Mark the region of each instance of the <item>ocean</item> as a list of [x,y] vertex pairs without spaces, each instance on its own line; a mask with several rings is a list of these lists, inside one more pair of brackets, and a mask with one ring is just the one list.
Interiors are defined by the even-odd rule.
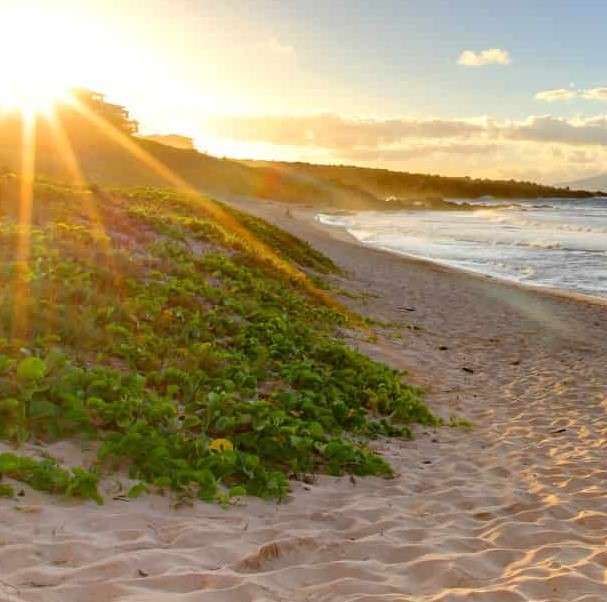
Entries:
[[431,211],[368,211],[349,214],[318,214],[317,219],[324,224],[345,229],[362,243],[392,252],[424,259],[449,266],[521,283],[576,292],[594,296],[607,297],[607,199],[599,198],[581,200],[561,199],[544,199],[501,201],[486,199],[464,201],[476,205],[473,210]]

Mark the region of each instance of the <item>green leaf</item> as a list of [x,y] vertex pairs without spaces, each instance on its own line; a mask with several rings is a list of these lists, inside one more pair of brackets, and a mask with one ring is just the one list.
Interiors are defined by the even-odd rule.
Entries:
[[11,498],[15,496],[15,494],[14,490],[10,485],[6,484],[0,484],[0,497]]
[[46,373],[46,364],[42,359],[34,357],[28,357],[20,362],[17,368],[17,377],[23,381],[33,381],[38,380],[44,377]]
[[6,373],[9,369],[11,367],[12,361],[9,357],[3,354],[0,354],[0,374],[2,375]]
[[139,497],[143,494],[149,492],[148,487],[143,483],[138,483],[130,488],[127,494],[128,498],[135,499]]
[[237,497],[242,497],[247,495],[247,492],[245,487],[241,485],[237,485],[230,488],[228,493],[230,498]]
[[9,417],[14,417],[22,413],[23,409],[23,405],[21,401],[17,399],[11,398],[8,398],[0,400],[0,414],[3,418],[8,416]]
[[36,401],[32,401],[29,407],[30,418],[38,420],[48,418],[54,418],[58,417],[60,413],[60,409],[57,405],[45,400],[40,400]]

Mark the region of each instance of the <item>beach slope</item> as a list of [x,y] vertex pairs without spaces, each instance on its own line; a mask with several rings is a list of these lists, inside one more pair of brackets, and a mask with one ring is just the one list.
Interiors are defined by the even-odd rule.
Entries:
[[[377,321],[367,337],[344,332],[351,345],[410,374],[410,378],[426,388],[429,406],[443,417],[464,417],[474,424],[436,429],[418,428],[414,441],[381,441],[375,444],[398,471],[396,479],[319,477],[315,482],[294,484],[292,497],[284,505],[254,500],[225,510],[209,504],[171,510],[168,499],[148,495],[135,500],[111,499],[103,506],[60,503],[39,493],[22,504],[0,503],[0,599],[10,601],[71,602],[90,601],[344,601],[505,602],[536,601],[601,602],[607,598],[607,467],[606,374],[603,366],[607,351],[605,305],[522,288],[366,248],[343,233],[319,225],[309,209],[234,199],[233,205],[256,214],[310,242],[344,270],[344,275],[328,278],[344,303]],[[51,452],[77,464],[76,451],[65,444]]]

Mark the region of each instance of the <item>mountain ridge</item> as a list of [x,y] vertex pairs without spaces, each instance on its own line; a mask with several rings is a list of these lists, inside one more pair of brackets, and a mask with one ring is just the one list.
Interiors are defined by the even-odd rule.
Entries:
[[[494,180],[419,174],[345,165],[321,165],[297,162],[239,160],[215,157],[190,148],[175,148],[175,140],[183,145],[186,138],[173,135],[160,138],[137,135],[138,124],[124,107],[107,103],[103,94],[78,89],[75,93],[76,103],[57,107],[55,119],[47,120],[40,117],[36,120],[33,144],[36,156],[36,174],[71,183],[75,182],[74,163],[84,181],[105,186],[165,186],[170,183],[152,164],[160,165],[193,188],[219,198],[243,196],[351,210],[380,210],[396,206],[385,202],[391,198],[403,200],[447,198],[469,199],[490,196],[501,199],[563,197],[584,199],[595,195],[591,192],[511,180]],[[21,169],[24,124],[19,114],[0,114],[0,166],[4,171],[17,172]],[[57,131],[60,127],[62,133],[63,143],[58,143]],[[86,107],[79,111],[75,106]]]

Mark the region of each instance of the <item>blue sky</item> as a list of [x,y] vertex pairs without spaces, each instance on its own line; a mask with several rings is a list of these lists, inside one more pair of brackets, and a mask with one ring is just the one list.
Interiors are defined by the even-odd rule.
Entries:
[[[228,24],[245,19],[254,30],[271,29],[276,38],[294,48],[298,59],[298,69],[304,73],[313,72],[318,79],[330,82],[327,88],[340,87],[353,93],[352,105],[375,109],[375,102],[382,101],[382,111],[455,117],[484,114],[507,118],[525,117],[538,108],[532,96],[539,90],[569,86],[592,87],[602,85],[605,77],[605,61],[601,47],[607,16],[607,2],[520,1],[506,2],[436,1],[410,2],[393,0],[359,1],[292,1],[222,2],[223,8],[197,0],[185,0],[182,9],[202,19],[210,12]],[[466,69],[456,66],[457,57],[463,49],[497,48],[505,48],[513,58],[509,68]],[[571,102],[558,108],[560,114],[567,115],[591,108],[587,103]],[[330,108],[335,102],[328,95],[325,106]]]
[[[433,0],[420,2],[390,0],[360,1],[228,1],[220,3],[182,0],[180,14],[191,16],[193,30],[206,31],[210,22],[216,24],[231,46],[250,36],[271,37],[278,45],[290,50],[289,60],[278,73],[254,65],[255,56],[243,57],[258,85],[253,85],[249,107],[227,107],[225,112],[270,115],[330,113],[353,120],[420,119],[464,120],[483,118],[510,123],[526,123],[534,117],[548,116],[588,127],[584,120],[596,120],[606,112],[607,95],[571,94],[571,99],[549,102],[534,97],[545,90],[599,90],[607,85],[602,41],[607,20],[607,3],[599,1],[526,1],[494,2]],[[581,130],[572,132],[573,145],[565,134],[552,139],[543,132],[539,140],[490,143],[501,148],[484,152],[482,144],[453,145],[448,153],[419,139],[403,146],[407,160],[384,162],[381,156],[365,163],[401,169],[415,169],[454,174],[463,171],[472,175],[513,176],[553,181],[596,173],[606,166],[603,145],[596,143],[595,122],[589,136],[595,143],[585,146]],[[265,135],[262,122],[257,141],[249,121],[247,147],[233,150],[279,158],[353,162],[362,153],[339,153],[339,148],[321,149],[316,153],[297,144],[263,145],[273,137]],[[494,48],[506,51],[511,63],[469,67],[456,64],[463,50],[481,51]],[[413,148],[421,150],[418,160],[406,150]],[[237,140],[236,126],[229,129],[233,140]],[[391,146],[391,157],[399,156]],[[476,150],[477,158],[466,152]]]
[[[193,137],[201,149],[228,156],[351,163],[433,173],[559,181],[592,175],[607,170],[607,74],[605,68],[604,26],[607,22],[607,1],[587,1],[353,0],[84,0],[1,0],[8,6],[30,6],[42,23],[51,15],[64,21],[59,38],[70,51],[74,84],[91,86],[129,107],[145,133],[179,133]],[[36,37],[41,51],[57,43],[57,31],[47,41],[40,32]]]

